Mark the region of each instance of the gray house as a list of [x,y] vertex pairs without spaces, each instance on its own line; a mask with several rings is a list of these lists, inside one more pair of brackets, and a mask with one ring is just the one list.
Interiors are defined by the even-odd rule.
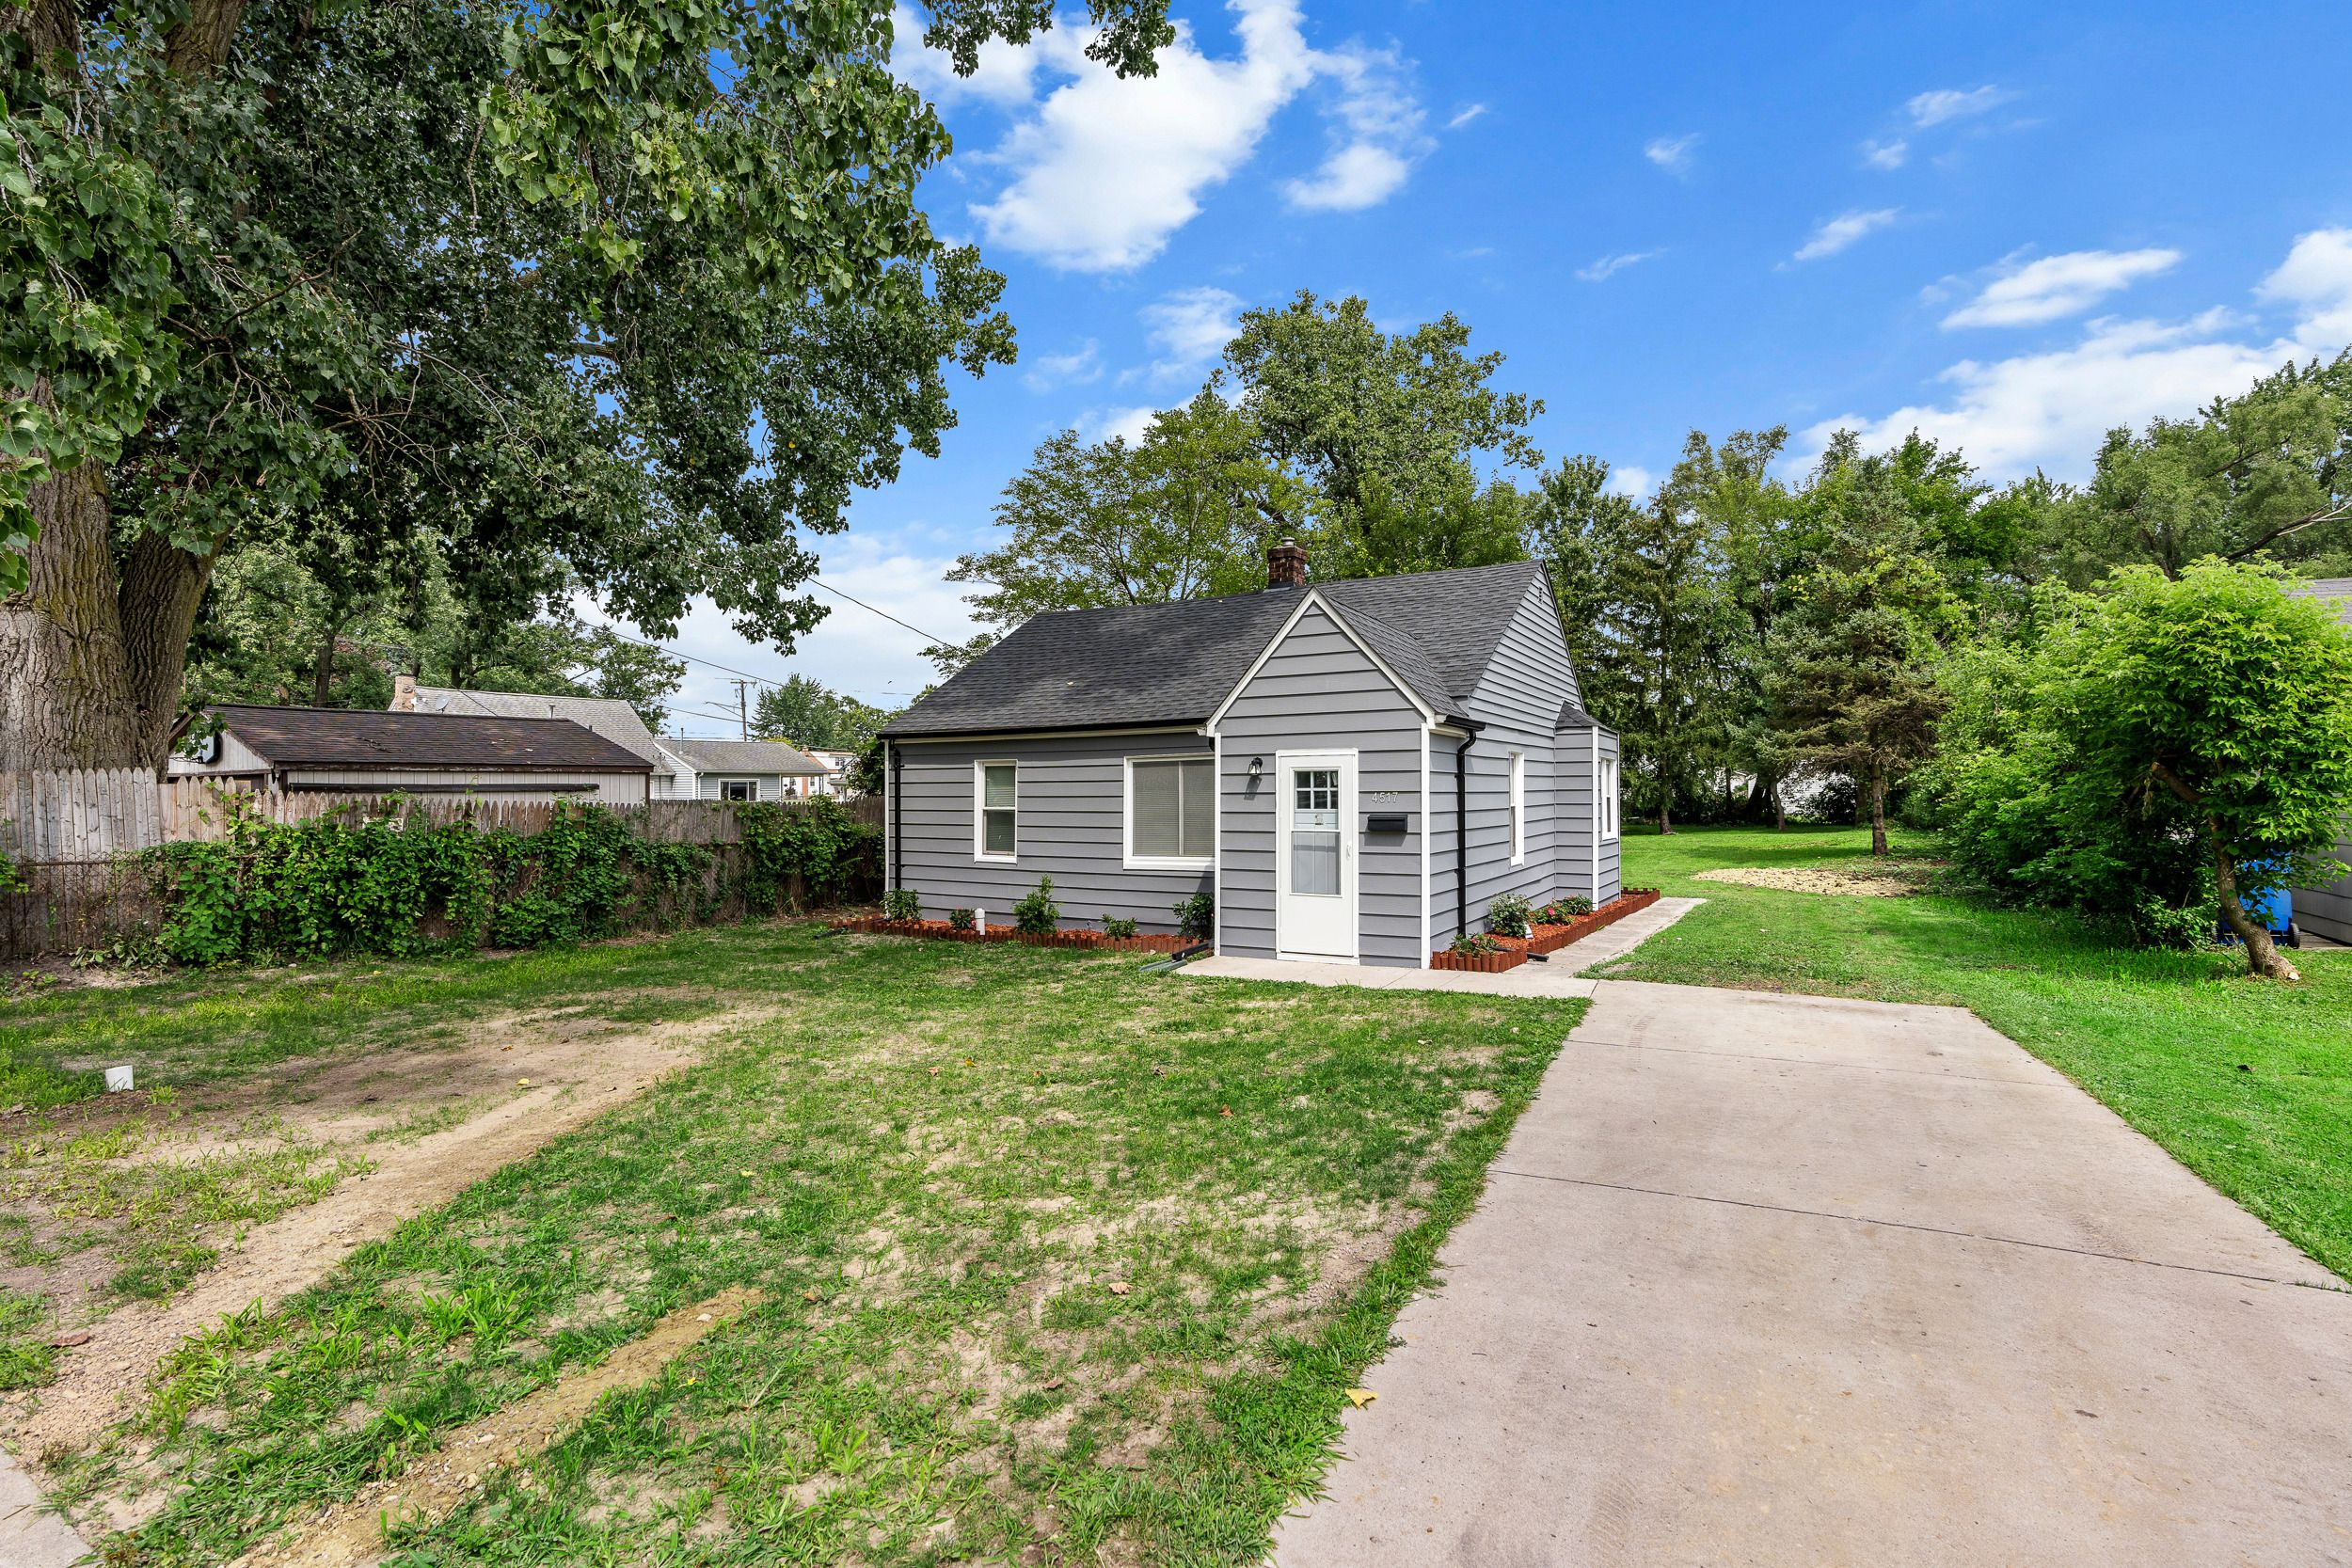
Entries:
[[[2293,895],[2295,920],[2303,930],[2336,942],[2352,944],[2352,876],[2323,887],[2296,889]],[[2352,601],[2352,578],[2316,579],[2290,591],[2330,599]],[[2337,858],[2352,864],[2352,839],[2345,839],[2337,846]],[[2347,603],[2339,618],[2352,626],[2352,603]],[[2347,832],[2352,832],[2352,802],[2347,802]]]
[[1551,593],[1533,562],[1308,585],[1306,552],[1290,544],[1270,551],[1266,590],[1217,598],[1037,615],[884,727],[886,860],[892,885],[915,891],[929,918],[974,906],[999,919],[1045,876],[1070,927],[1125,916],[1148,930],[1173,930],[1177,902],[1203,892],[1214,897],[1218,952],[1419,967],[1460,930],[1480,930],[1493,896],[1613,898],[1618,892],[1617,738],[1584,711]]

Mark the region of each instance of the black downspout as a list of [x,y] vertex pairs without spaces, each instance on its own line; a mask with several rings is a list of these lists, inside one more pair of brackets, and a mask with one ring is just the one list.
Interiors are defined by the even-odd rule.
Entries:
[[890,764],[888,816],[891,859],[889,873],[889,888],[894,890],[903,885],[903,836],[901,817],[902,801],[903,754],[894,743],[885,743]]
[[1457,747],[1455,764],[1455,785],[1457,912],[1457,938],[1468,935],[1467,911],[1467,868],[1468,864],[1467,815],[1467,752],[1475,737],[1475,727],[1471,727],[1463,736]]

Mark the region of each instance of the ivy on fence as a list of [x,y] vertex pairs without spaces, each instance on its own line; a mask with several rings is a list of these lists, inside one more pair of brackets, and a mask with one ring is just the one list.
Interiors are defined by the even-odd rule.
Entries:
[[138,856],[166,911],[159,943],[181,963],[211,964],[278,956],[364,953],[406,956],[494,944],[521,947],[588,940],[631,929],[707,921],[739,895],[747,912],[781,911],[799,895],[813,903],[841,898],[872,865],[878,832],[829,800],[818,808],[740,807],[743,868],[731,886],[713,874],[718,857],[705,845],[648,842],[623,813],[592,805],[566,805],[536,834],[478,830],[467,821],[431,823],[402,812],[396,797],[377,815],[350,811],[299,823],[273,823],[234,803],[223,841],[163,844]]

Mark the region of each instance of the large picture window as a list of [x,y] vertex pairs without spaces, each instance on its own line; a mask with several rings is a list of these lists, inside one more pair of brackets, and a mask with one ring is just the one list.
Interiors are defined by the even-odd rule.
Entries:
[[1010,762],[982,762],[976,764],[976,859],[1010,862],[1017,858],[1018,829],[1017,824],[1018,807],[1017,764]]
[[1205,866],[1214,858],[1216,831],[1216,785],[1214,762],[1204,758],[1132,759],[1129,764],[1127,813],[1127,861],[1132,865]]

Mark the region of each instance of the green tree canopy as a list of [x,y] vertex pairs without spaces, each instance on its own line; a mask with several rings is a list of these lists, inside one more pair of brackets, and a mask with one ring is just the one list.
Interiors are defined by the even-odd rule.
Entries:
[[891,714],[845,694],[835,692],[809,675],[793,674],[781,685],[762,690],[753,717],[754,730],[763,738],[787,741],[801,748],[861,751],[871,743]]

